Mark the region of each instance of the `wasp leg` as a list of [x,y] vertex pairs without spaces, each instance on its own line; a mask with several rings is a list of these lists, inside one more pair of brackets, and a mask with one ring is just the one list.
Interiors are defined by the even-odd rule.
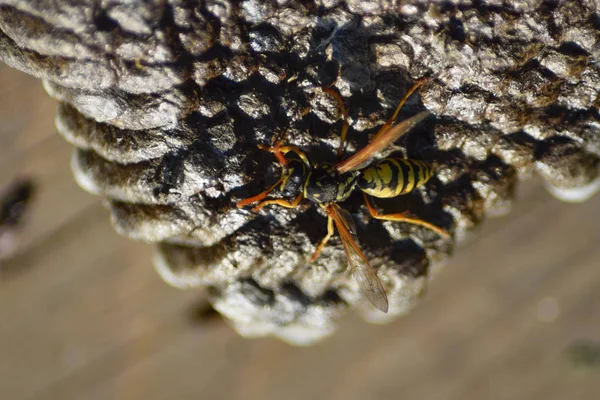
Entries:
[[301,193],[291,202],[284,199],[272,199],[264,201],[259,204],[253,208],[253,211],[256,212],[268,205],[274,204],[282,207],[289,208],[296,208],[303,199],[303,194]]
[[429,78],[422,78],[417,80],[413,85],[406,93],[400,101],[397,107],[392,115],[380,129],[377,133],[374,138],[377,138],[390,128],[397,118],[398,115],[403,106],[408,99],[416,89],[429,80]]
[[287,166],[287,161],[284,156],[280,146],[281,142],[279,141],[272,146],[268,146],[260,144],[258,146],[259,149],[273,153],[282,166]]
[[348,113],[342,98],[336,91],[328,87],[324,88],[323,87],[323,91],[331,95],[335,98],[338,103],[339,108],[341,113],[343,117],[343,123],[340,136],[340,144],[337,153],[338,160],[341,157],[345,148],[347,133],[349,128],[348,117],[349,119]]
[[314,253],[311,259],[313,263],[318,257],[324,247],[333,234],[334,232],[334,222],[332,218],[328,217],[327,233],[325,237],[322,239]]
[[274,154],[278,160],[283,166],[287,166],[287,161],[284,156],[286,154],[289,152],[293,152],[297,154],[300,158],[306,165],[311,166],[307,156],[301,149],[296,146],[289,145],[285,146],[281,146],[281,142],[277,142],[272,146],[259,145],[258,147],[262,150],[270,152]]
[[417,218],[407,217],[406,212],[402,213],[392,214],[381,214],[370,204],[367,193],[363,193],[366,205],[369,211],[371,216],[376,219],[408,223],[411,224],[425,227],[437,233],[443,237],[450,237],[450,235],[447,231],[421,219]]
[[236,208],[241,208],[245,206],[261,200],[264,198],[272,191],[283,182],[283,177],[282,177],[273,185],[268,189],[257,195],[241,200],[236,203]]

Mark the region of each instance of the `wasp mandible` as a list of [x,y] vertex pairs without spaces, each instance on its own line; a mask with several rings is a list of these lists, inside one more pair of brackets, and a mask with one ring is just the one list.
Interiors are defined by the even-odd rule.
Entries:
[[[425,227],[445,237],[450,236],[445,230],[418,218],[406,216],[406,212],[395,214],[380,214],[369,200],[369,196],[380,198],[389,198],[408,193],[426,183],[433,176],[433,166],[422,161],[399,158],[387,158],[368,166],[371,157],[388,146],[430,115],[429,111],[424,111],[392,126],[405,102],[416,89],[428,79],[424,78],[416,82],[403,97],[392,115],[380,129],[368,145],[350,157],[335,164],[311,164],[303,151],[296,146],[284,145],[279,141],[271,146],[260,145],[259,148],[273,153],[282,166],[282,175],[271,187],[257,195],[240,201],[236,204],[238,208],[257,202],[261,202],[252,209],[257,211],[268,205],[276,205],[288,208],[296,208],[304,198],[319,205],[328,216],[327,234],[318,245],[312,257],[312,262],[316,259],[334,232],[334,225],[337,230],[346,253],[351,271],[365,297],[379,310],[387,312],[389,307],[386,292],[374,269],[370,265],[368,260],[359,247],[355,224],[349,212],[341,208],[338,203],[345,201],[356,188],[362,191],[367,208],[371,216],[376,219],[409,223]],[[325,88],[324,91],[334,97],[338,103],[343,119],[338,157],[342,155],[349,126],[347,111],[339,94],[330,88]],[[277,187],[282,191],[295,194],[294,200],[278,199],[262,200]]]

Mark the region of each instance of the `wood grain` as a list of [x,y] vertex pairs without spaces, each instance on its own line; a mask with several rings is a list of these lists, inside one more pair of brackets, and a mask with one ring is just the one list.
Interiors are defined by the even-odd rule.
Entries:
[[600,195],[581,205],[564,204],[552,198],[535,179],[521,185],[515,207],[508,217],[487,221],[471,242],[458,249],[453,260],[431,283],[426,297],[413,313],[386,326],[368,325],[352,315],[343,320],[336,336],[312,348],[294,348],[273,339],[246,340],[220,321],[193,322],[193,309],[201,300],[202,292],[174,290],[161,281],[150,264],[151,248],[119,237],[112,229],[100,200],[79,190],[71,176],[69,166],[71,147],[53,131],[54,103],[44,93],[38,81],[0,65],[0,183],[24,174],[33,177],[39,189],[16,256],[0,266],[0,387],[5,399],[362,399],[592,399],[600,390],[600,369],[576,366],[568,358],[568,348],[582,340],[600,344]]

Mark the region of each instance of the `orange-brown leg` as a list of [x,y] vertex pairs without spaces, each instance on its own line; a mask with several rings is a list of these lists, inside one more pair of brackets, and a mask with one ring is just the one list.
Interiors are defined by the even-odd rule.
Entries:
[[371,141],[371,142],[375,141],[378,137],[387,131],[393,124],[397,118],[398,115],[403,106],[408,99],[413,93],[417,89],[424,83],[430,79],[428,78],[422,78],[417,80],[413,85],[402,98],[397,107],[392,115],[380,129]]
[[327,233],[326,235],[321,241],[317,247],[317,248],[313,254],[311,261],[314,262],[318,257],[324,247],[333,234],[334,232],[334,222],[332,218],[328,217]]
[[[287,166],[288,162],[283,156],[289,152],[295,152],[302,160],[306,164],[310,166],[308,159],[304,152],[295,146],[281,146],[282,141],[276,141],[273,146],[257,145],[262,150],[270,152],[274,154],[283,167]],[[245,206],[264,199],[268,194],[284,181],[283,175],[277,182],[268,189],[257,195],[241,200],[235,204],[237,208],[241,208]],[[271,200],[258,204],[254,209],[259,209],[269,204],[276,204],[283,205],[277,202],[280,200],[275,200],[271,203],[267,203]],[[298,204],[301,200],[301,197],[298,201]],[[287,202],[286,203],[290,204],[292,203]],[[285,202],[285,200],[280,201]]]
[[339,108],[343,118],[343,123],[341,132],[340,137],[340,144],[337,153],[338,160],[342,156],[345,146],[347,134],[348,128],[349,130],[348,115],[347,110],[344,103],[342,98],[336,91],[329,87],[324,87],[323,91],[331,95],[335,98],[338,103]]
[[283,199],[272,199],[264,201],[259,204],[253,208],[253,211],[256,212],[268,205],[274,204],[282,207],[289,208],[293,208],[297,207],[303,198],[303,194],[301,193],[291,202],[287,200]]
[[293,152],[297,154],[304,163],[310,166],[310,163],[307,156],[301,149],[296,146],[289,145],[285,146],[282,146],[280,140],[272,146],[259,145],[258,147],[262,150],[270,152],[274,154],[278,160],[283,166],[287,166],[287,161],[284,156],[286,154],[289,152]]
[[253,203],[259,201],[263,199],[272,191],[283,182],[283,177],[282,177],[273,185],[268,189],[257,195],[241,200],[236,203],[236,208],[241,208]]
[[371,205],[367,194],[363,193],[366,205],[372,217],[376,219],[408,223],[411,224],[425,227],[437,233],[443,237],[449,237],[450,235],[447,231],[421,219],[417,218],[407,217],[406,212],[402,213],[392,214],[381,214]]

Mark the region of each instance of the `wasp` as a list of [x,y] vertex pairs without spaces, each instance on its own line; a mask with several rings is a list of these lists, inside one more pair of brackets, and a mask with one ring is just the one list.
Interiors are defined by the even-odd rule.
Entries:
[[[296,208],[304,198],[322,207],[328,217],[327,234],[317,246],[312,258],[313,263],[334,233],[334,226],[338,233],[347,256],[349,267],[363,294],[374,306],[383,312],[387,312],[389,306],[386,292],[374,269],[370,265],[368,260],[359,247],[356,227],[351,214],[339,206],[356,189],[362,191],[367,209],[374,219],[402,222],[425,227],[444,237],[450,236],[445,230],[421,219],[408,216],[406,212],[394,214],[380,214],[370,201],[369,196],[380,198],[390,198],[405,194],[425,184],[432,176],[434,171],[432,165],[422,161],[400,158],[386,158],[369,166],[370,158],[391,144],[431,114],[426,110],[393,125],[403,105],[415,90],[428,79],[424,78],[416,82],[403,97],[392,115],[380,129],[368,145],[348,158],[336,163],[311,164],[305,153],[297,146],[285,145],[279,140],[271,146],[258,145],[260,149],[272,152],[282,166],[282,175],[271,187],[259,194],[240,201],[235,205],[239,208],[258,202],[260,203],[253,208],[255,212],[268,205],[276,205],[287,208]],[[334,97],[338,103],[343,118],[338,159],[343,153],[349,124],[347,111],[339,94],[330,88],[322,89]],[[295,196],[292,201],[283,198],[263,200],[278,186],[280,191]]]

